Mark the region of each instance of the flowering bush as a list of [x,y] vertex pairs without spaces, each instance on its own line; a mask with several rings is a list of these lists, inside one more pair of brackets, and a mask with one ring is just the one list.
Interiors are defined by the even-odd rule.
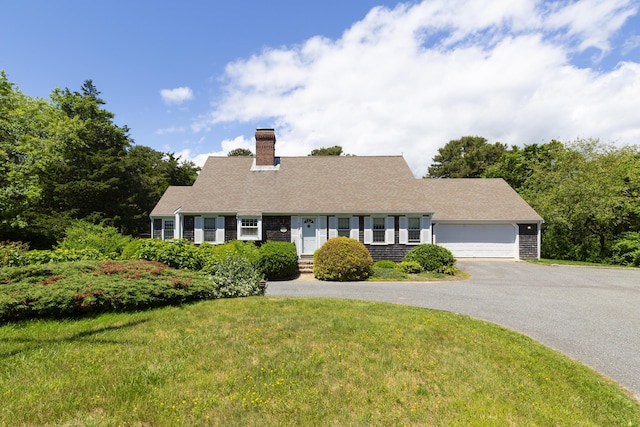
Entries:
[[217,298],[242,297],[257,295],[263,295],[266,289],[261,284],[261,278],[260,274],[254,267],[249,260],[238,256],[229,256],[217,264],[212,279],[214,286],[214,293]]

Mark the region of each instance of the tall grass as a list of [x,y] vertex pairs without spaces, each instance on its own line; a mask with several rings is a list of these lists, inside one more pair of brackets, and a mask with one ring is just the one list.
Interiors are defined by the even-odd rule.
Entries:
[[355,301],[253,297],[202,302],[193,305],[126,314],[108,314],[80,320],[19,322],[0,326],[0,425],[133,426],[218,425],[226,426],[281,425],[424,425],[443,426],[460,425],[515,426],[577,425],[584,426],[640,425],[640,405],[610,381],[582,365],[523,336],[497,326],[450,313],[396,305]]

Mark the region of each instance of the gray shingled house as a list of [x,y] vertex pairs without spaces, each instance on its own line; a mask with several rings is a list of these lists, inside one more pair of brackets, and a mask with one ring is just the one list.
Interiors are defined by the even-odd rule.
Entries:
[[222,243],[229,240],[284,241],[295,243],[300,256],[313,254],[327,239],[337,236],[347,236],[363,242],[375,260],[388,259],[399,261],[412,246],[423,243],[437,243],[450,249],[456,257],[540,258],[540,217],[503,179],[416,179],[402,156],[339,156],[276,157],[275,152],[275,133],[273,129],[257,129],[256,134],[256,157],[209,157],[193,186],[170,186],[150,214],[152,237],[167,240],[182,238],[196,242]]

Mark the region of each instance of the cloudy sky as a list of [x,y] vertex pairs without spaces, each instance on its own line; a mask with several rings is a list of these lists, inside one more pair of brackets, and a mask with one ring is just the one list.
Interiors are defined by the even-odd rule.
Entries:
[[417,177],[423,175],[438,149],[451,140],[470,134],[513,145],[592,137],[619,145],[640,143],[640,0],[592,0],[568,1],[498,0],[353,1],[325,0],[321,2],[237,0],[232,2],[187,0],[179,2],[156,0],[89,2],[82,0],[1,0],[0,67],[24,94],[46,98],[55,86],[79,90],[85,79],[92,79],[119,125],[128,125],[135,143],[174,153],[202,165],[207,155],[224,155],[237,146],[253,149],[253,135],[257,127],[276,128],[278,156],[305,155],[315,148],[340,144],[348,154],[364,155],[404,155]]

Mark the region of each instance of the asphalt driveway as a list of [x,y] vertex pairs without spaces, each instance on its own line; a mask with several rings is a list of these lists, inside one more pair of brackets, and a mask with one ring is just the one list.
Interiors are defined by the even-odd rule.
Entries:
[[343,283],[310,281],[269,282],[267,296],[324,297],[369,300],[404,304],[450,311],[493,322],[525,334],[577,360],[612,378],[640,398],[640,270],[630,269],[554,266],[545,266],[513,261],[464,260],[457,263],[458,267],[471,274],[471,279],[454,282],[424,282],[420,283],[372,282]]

